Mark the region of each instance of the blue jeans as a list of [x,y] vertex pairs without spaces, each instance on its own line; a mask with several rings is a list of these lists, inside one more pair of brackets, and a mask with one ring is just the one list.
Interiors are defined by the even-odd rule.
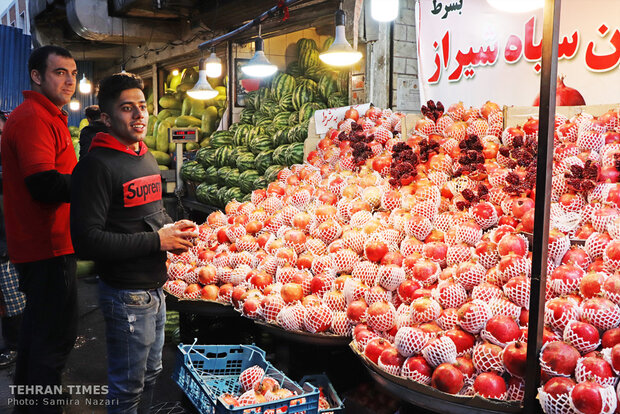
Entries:
[[164,330],[166,310],[164,294],[161,288],[156,290],[114,289],[100,280],[99,289],[100,305],[105,318],[108,365],[108,398],[109,402],[108,413],[139,414],[148,413],[151,406],[156,379],[162,369],[162,350],[164,343]]

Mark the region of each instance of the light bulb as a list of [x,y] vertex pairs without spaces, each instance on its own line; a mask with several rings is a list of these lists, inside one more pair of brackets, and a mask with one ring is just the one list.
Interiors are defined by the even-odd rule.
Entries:
[[513,13],[522,13],[532,11],[538,9],[543,8],[544,4],[544,0],[521,0],[517,1],[513,0],[487,0],[488,4],[489,4],[493,7],[502,11]]
[[200,59],[199,66],[199,77],[198,81],[194,86],[194,87],[188,90],[187,93],[191,98],[199,100],[206,100],[214,98],[218,95],[218,91],[214,90],[211,86],[207,80],[206,61],[205,59]]
[[74,96],[69,103],[69,109],[72,111],[78,111],[80,108],[80,102]]
[[178,69],[174,69],[172,72],[173,77],[174,76],[177,76],[179,74],[179,70]]
[[247,64],[241,67],[242,72],[250,77],[259,77],[259,78],[271,76],[277,71],[277,66],[270,63],[266,57],[263,50],[263,39],[259,36],[255,42],[255,53],[254,55]]
[[354,50],[353,49],[346,39],[345,34],[344,17],[344,13],[340,9],[336,13],[336,24],[335,39],[334,41],[327,51],[319,55],[319,58],[325,63],[332,66],[343,67],[352,65],[359,61],[362,57],[362,53]]
[[373,19],[382,22],[389,22],[394,20],[398,17],[399,5],[399,0],[371,0],[371,15]]
[[80,81],[78,87],[80,93],[85,94],[90,94],[92,90],[92,85],[90,81],[86,78],[85,74],[83,74],[83,78]]
[[214,78],[219,78],[222,74],[222,66],[221,59],[216,55],[213,50],[211,54],[206,60],[206,67],[207,77]]

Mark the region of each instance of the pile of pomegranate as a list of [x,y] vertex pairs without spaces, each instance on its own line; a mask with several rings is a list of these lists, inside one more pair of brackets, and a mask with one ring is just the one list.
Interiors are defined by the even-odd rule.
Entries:
[[[229,393],[224,393],[219,396],[219,399],[228,406],[239,407],[260,404],[294,397],[296,394],[292,391],[286,388],[280,386],[280,382],[276,379],[266,374],[264,369],[257,364],[244,370],[239,376],[238,382],[241,386],[242,393],[236,396]],[[330,406],[327,400],[321,392],[319,399],[319,409],[328,409]],[[301,397],[290,401],[290,405],[293,406],[305,403],[305,398]],[[276,410],[271,410],[266,410],[265,414],[271,412],[275,414]],[[277,412],[286,411],[286,408],[277,410]]]
[[[530,119],[522,126],[503,128],[502,111],[491,101],[479,108],[465,109],[461,103],[445,108],[439,103],[429,102],[424,109],[424,116],[407,137],[400,137],[401,114],[372,107],[361,117],[354,110],[318,144],[305,163],[282,171],[266,190],[253,191],[251,203],[229,202],[224,212],[213,213],[199,228],[200,237],[195,249],[181,256],[169,255],[167,290],[180,297],[201,298],[232,304],[247,317],[274,323],[285,329],[353,337],[355,346],[365,357],[389,373],[451,393],[514,401],[523,398],[531,265],[531,254],[527,234],[533,232],[538,120]],[[596,118],[584,112],[570,119],[558,114],[555,126],[551,221],[545,309],[545,346],[540,355],[544,381],[539,394],[545,412],[614,412],[617,402],[614,387],[620,367],[620,273],[620,137],[617,108]]]

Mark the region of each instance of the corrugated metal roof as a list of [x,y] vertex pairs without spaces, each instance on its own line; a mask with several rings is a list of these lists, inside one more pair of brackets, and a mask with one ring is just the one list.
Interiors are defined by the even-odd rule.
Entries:
[[28,72],[28,61],[31,51],[31,36],[24,34],[21,29],[8,26],[0,25],[0,109],[5,110],[12,110],[22,102],[23,98],[22,91],[30,88],[30,78]]

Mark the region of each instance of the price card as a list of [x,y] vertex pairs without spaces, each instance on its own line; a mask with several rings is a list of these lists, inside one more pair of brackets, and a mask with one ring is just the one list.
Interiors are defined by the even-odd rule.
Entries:
[[169,141],[172,143],[178,143],[197,142],[199,139],[198,128],[169,128]]
[[330,128],[336,128],[339,122],[344,120],[346,111],[352,108],[356,109],[359,113],[361,118],[370,107],[371,103],[362,104],[321,110],[315,111],[314,118],[315,119],[316,133],[323,136]]

